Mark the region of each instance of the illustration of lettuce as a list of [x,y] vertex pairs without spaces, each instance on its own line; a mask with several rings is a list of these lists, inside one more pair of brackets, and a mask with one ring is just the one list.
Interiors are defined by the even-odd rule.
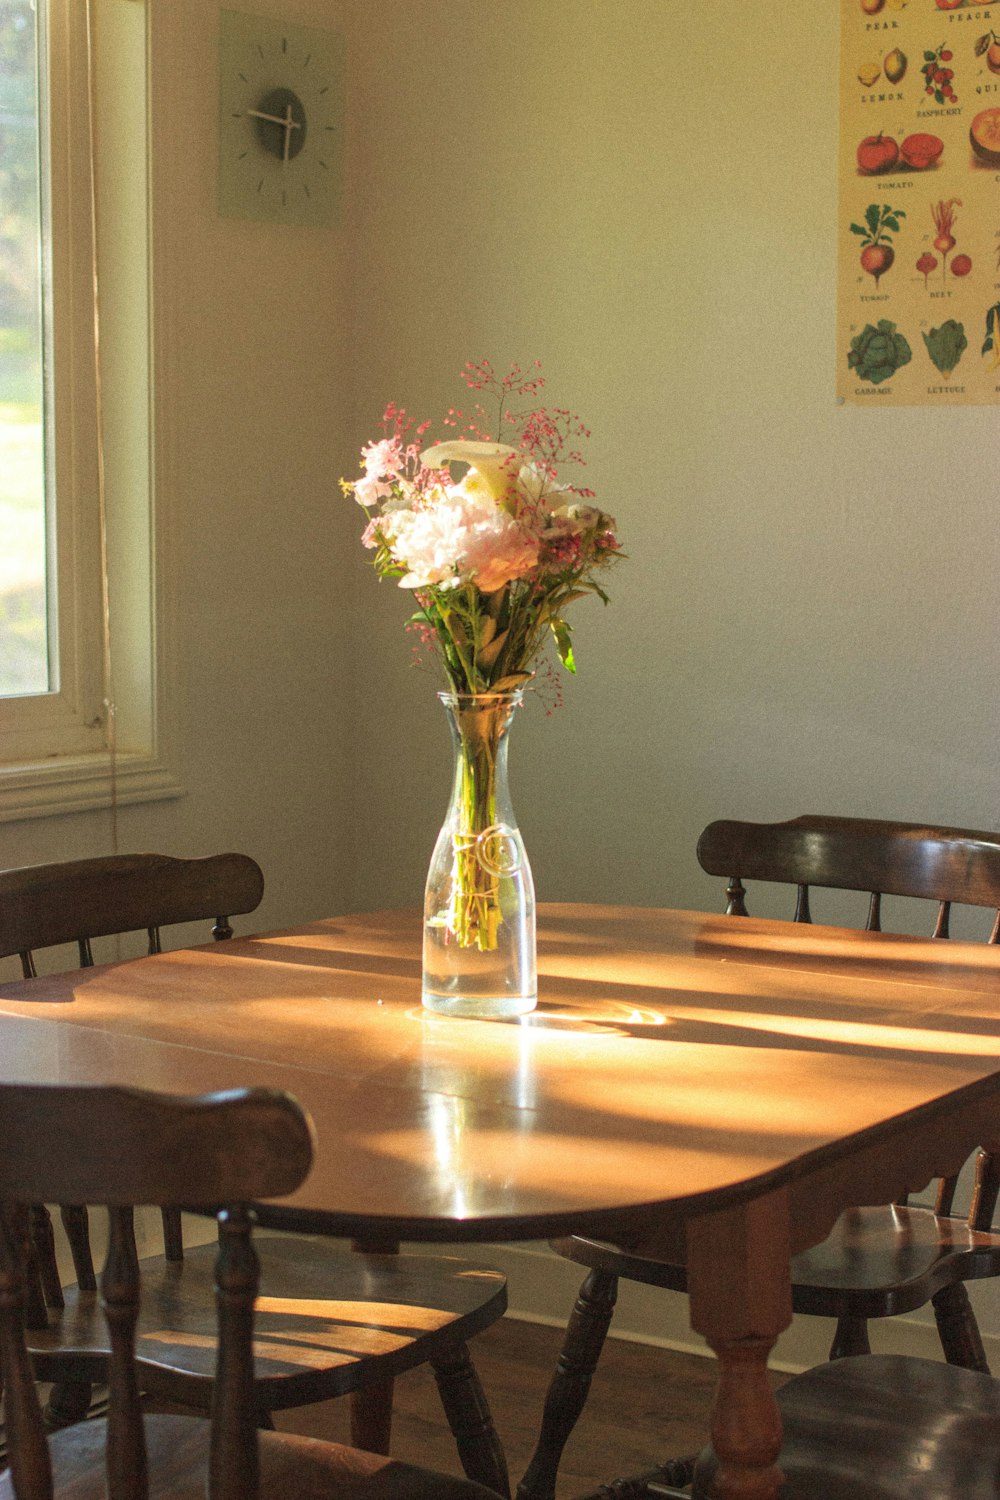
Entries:
[[957,365],[968,343],[962,324],[950,318],[938,328],[922,335],[931,361],[942,375],[947,378]]
[[897,332],[895,323],[881,319],[876,326],[869,324],[852,340],[848,361],[849,367],[857,371],[859,378],[870,381],[876,385],[892,377],[896,370],[910,361],[912,356],[910,347],[905,337]]

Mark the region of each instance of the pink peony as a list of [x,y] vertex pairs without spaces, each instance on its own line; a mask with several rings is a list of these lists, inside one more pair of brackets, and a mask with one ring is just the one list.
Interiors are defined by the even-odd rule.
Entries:
[[395,512],[383,519],[383,531],[396,561],[408,570],[399,585],[405,588],[439,587],[449,588],[471,583],[487,594],[530,572],[538,564],[539,540],[475,487],[462,484],[448,489],[433,506],[423,509]]

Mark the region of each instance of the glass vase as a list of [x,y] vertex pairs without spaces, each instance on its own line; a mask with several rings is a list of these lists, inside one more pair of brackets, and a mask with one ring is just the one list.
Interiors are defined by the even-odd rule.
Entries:
[[450,803],[432,855],[425,891],[423,942],[422,1002],[428,1009],[445,1015],[492,1019],[516,1016],[533,1010],[537,1002],[535,905],[531,871],[511,805],[507,772],[508,731],[522,695],[518,692],[473,695],[445,692],[438,695],[447,713],[453,741],[454,767]]

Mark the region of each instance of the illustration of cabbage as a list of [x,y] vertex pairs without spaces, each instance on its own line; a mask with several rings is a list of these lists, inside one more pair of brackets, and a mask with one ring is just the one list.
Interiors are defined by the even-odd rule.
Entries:
[[950,318],[938,328],[922,334],[929,357],[942,376],[947,378],[957,365],[968,343],[962,324]]
[[849,367],[857,371],[859,378],[870,381],[876,385],[890,378],[902,366],[908,363],[912,356],[910,347],[904,336],[896,331],[896,326],[892,321],[882,319],[876,326],[869,324],[852,340],[848,361]]

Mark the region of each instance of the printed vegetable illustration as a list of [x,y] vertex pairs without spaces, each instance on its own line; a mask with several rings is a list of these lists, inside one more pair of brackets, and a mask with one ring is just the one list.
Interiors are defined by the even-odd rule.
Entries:
[[972,259],[966,254],[959,254],[954,257],[952,261],[951,268],[952,274],[957,277],[963,277],[971,272],[972,266]]
[[907,68],[908,60],[906,56],[898,47],[888,53],[884,60],[883,67],[887,80],[893,84],[898,83],[904,76]]
[[935,205],[931,204],[931,213],[937,234],[933,242],[933,248],[943,256],[943,276],[947,271],[947,257],[957,242],[951,232],[955,218],[955,208],[961,206],[961,200],[941,200]]
[[1000,40],[992,30],[976,40],[974,51],[977,57],[985,56],[987,68],[994,73],[1000,73]]
[[947,379],[957,365],[968,343],[962,324],[950,318],[938,328],[922,334],[930,359],[943,377]]
[[899,147],[894,139],[881,133],[876,136],[870,136],[863,139],[857,149],[856,156],[859,169],[864,175],[875,175],[890,171],[899,159]]
[[973,119],[970,129],[970,140],[973,150],[980,159],[992,166],[1000,165],[1000,107],[992,107],[978,113]]
[[937,258],[928,252],[924,252],[919,258],[916,263],[916,268],[919,273],[923,275],[925,282],[925,288],[927,288],[929,275],[937,268],[938,262]]
[[863,246],[860,256],[861,268],[874,277],[877,288],[880,277],[893,265],[895,253],[890,240],[890,234],[899,232],[901,219],[905,217],[905,211],[892,209],[887,205],[870,204],[865,211],[865,226],[852,223],[849,231],[862,237]]
[[955,102],[956,98],[951,81],[954,75],[953,70],[946,65],[953,59],[953,53],[943,44],[936,49],[924,51],[924,62],[921,70],[925,81],[925,92],[933,97],[936,103],[940,105],[946,102]]
[[852,340],[848,361],[849,367],[855,370],[860,378],[877,385],[891,378],[897,369],[910,362],[912,356],[910,347],[905,337],[897,332],[895,323],[881,319],[876,326],[869,324]]
[[1000,302],[989,308],[986,314],[985,325],[985,340],[982,347],[982,355],[992,353],[993,357],[988,369],[992,371],[1000,368]]
[[936,136],[925,133],[915,133],[905,138],[900,147],[900,155],[903,161],[914,170],[924,170],[937,163],[944,149],[944,142]]

